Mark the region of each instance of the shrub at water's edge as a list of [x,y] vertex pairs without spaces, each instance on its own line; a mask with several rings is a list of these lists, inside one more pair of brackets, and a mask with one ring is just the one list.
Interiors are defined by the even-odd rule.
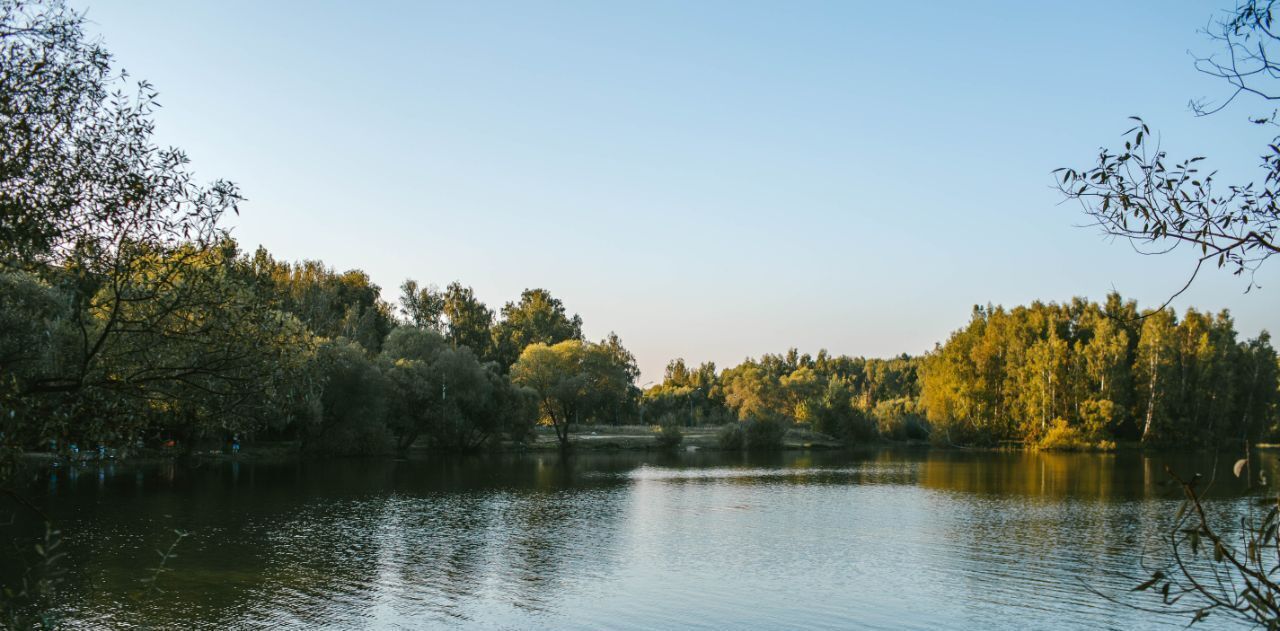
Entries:
[[1065,419],[1057,418],[1041,440],[1034,445],[1035,449],[1043,451],[1114,451],[1116,447],[1116,442],[1107,440],[1095,441],[1091,440],[1078,428],[1070,426]]
[[743,421],[724,425],[717,434],[717,440],[721,449],[729,451],[747,450],[752,451],[775,451],[783,448],[783,440],[791,423],[785,419],[766,414],[752,417]]
[[727,451],[741,450],[745,444],[745,433],[741,422],[731,422],[721,427],[717,434],[717,441],[720,448]]
[[668,416],[663,419],[655,431],[655,440],[659,449],[676,449],[683,442],[684,438],[683,433],[680,428],[679,422],[673,417]]

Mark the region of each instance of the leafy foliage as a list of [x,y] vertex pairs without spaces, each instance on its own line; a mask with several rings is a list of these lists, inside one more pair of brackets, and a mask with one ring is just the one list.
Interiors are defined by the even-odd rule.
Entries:
[[518,302],[509,302],[501,309],[501,319],[493,330],[493,358],[503,366],[510,366],[520,357],[523,350],[534,344],[552,346],[564,341],[582,340],[582,320],[578,315],[568,316],[563,303],[544,289],[526,289]]
[[261,297],[275,308],[295,316],[316,336],[330,339],[344,337],[354,341],[370,352],[378,352],[384,339],[395,325],[391,307],[380,298],[381,289],[362,271],[353,269],[339,274],[319,261],[305,261],[298,263],[277,262],[264,248],[258,248],[250,263],[254,281],[261,291]]
[[376,365],[358,344],[342,338],[321,344],[316,360],[319,377],[319,395],[315,403],[315,416],[305,435],[308,447],[325,453],[345,455],[376,455],[389,453],[393,446],[393,437],[385,421],[388,407],[387,381]]
[[[1277,232],[1280,227],[1280,208],[1277,204],[1277,193],[1280,189],[1280,136],[1272,135],[1269,142],[1261,142],[1260,176],[1256,181],[1222,185],[1215,172],[1203,169],[1203,155],[1175,161],[1162,149],[1145,120],[1133,116],[1135,123],[1124,135],[1123,150],[1100,149],[1095,167],[1085,169],[1063,168],[1055,171],[1059,190],[1066,199],[1076,200],[1105,234],[1126,240],[1144,254],[1161,254],[1179,249],[1191,249],[1196,263],[1187,282],[1188,287],[1206,262],[1248,277],[1252,289],[1254,272],[1280,249]],[[1231,94],[1219,105],[1193,101],[1192,108],[1199,116],[1218,112],[1242,95],[1262,96],[1267,102],[1280,97],[1274,84],[1280,75],[1275,49],[1280,36],[1273,28],[1275,0],[1245,0],[1226,18],[1212,23],[1206,33],[1224,48],[1219,54],[1197,59],[1197,69],[1228,82]],[[1255,124],[1272,128],[1278,123],[1275,111],[1252,119]]]
[[817,431],[855,444],[878,439],[878,430],[869,412],[880,400],[902,398],[913,400],[918,395],[917,360],[904,356],[885,360],[832,356],[823,350],[815,357],[793,349],[782,355],[766,355],[757,360],[751,359],[717,374],[715,364],[706,363],[691,371],[681,359],[673,360],[667,367],[664,381],[644,392],[644,406],[650,419],[668,415],[683,416],[692,424],[721,424],[765,416],[782,419],[788,424],[807,424]]
[[[1214,318],[1189,310],[1180,323],[1165,306],[1192,284],[1206,261],[1249,279],[1247,289],[1255,288],[1253,273],[1280,250],[1277,191],[1280,186],[1280,138],[1272,130],[1260,153],[1260,176],[1253,181],[1222,185],[1214,171],[1205,169],[1203,155],[1174,161],[1161,147],[1146,122],[1134,116],[1135,123],[1125,134],[1123,150],[1101,149],[1094,168],[1056,170],[1057,183],[1064,198],[1078,201],[1104,234],[1126,240],[1144,255],[1190,249],[1196,263],[1185,286],[1136,325],[1132,308],[1121,321],[1126,331],[1102,333],[1113,340],[1094,353],[1077,352],[1094,375],[1110,374],[1110,392],[1101,381],[1088,400],[1075,399],[1075,411],[1055,400],[1047,401],[1053,413],[1063,412],[1041,444],[1077,445],[1086,435],[1133,433],[1145,441],[1211,445],[1226,437],[1238,439],[1274,431],[1277,400],[1277,359],[1265,331],[1257,339],[1238,343],[1226,312]],[[1280,565],[1273,553],[1280,550],[1274,507],[1259,521],[1242,519],[1237,548],[1216,530],[1200,501],[1197,480],[1185,481],[1168,471],[1182,486],[1185,497],[1166,542],[1174,560],[1134,589],[1157,592],[1169,612],[1175,607],[1192,615],[1193,624],[1218,611],[1264,628],[1280,628],[1280,587],[1272,580]],[[1276,0],[1242,0],[1204,31],[1221,49],[1217,54],[1195,59],[1197,69],[1230,85],[1227,99],[1217,104],[1193,100],[1192,111],[1201,116],[1220,112],[1241,96],[1258,96],[1269,102],[1280,97],[1273,83],[1280,77],[1275,48],[1280,39],[1274,24]],[[967,393],[954,389],[933,395],[931,413],[950,420],[973,416],[963,403]],[[939,354],[938,368],[966,368],[961,358]],[[1276,110],[1251,120],[1256,126],[1275,127]],[[1098,370],[1098,364],[1113,366],[1111,370]]]
[[1265,433],[1277,410],[1277,357],[1265,332],[1255,340],[1239,343],[1228,312],[1213,316],[1189,309],[1180,322],[1169,310],[1154,311],[1139,319],[1137,306],[1112,293],[1103,305],[1077,299],[1065,305],[1038,303],[1009,310],[999,307],[975,308],[971,322],[924,359],[921,404],[938,440],[960,443],[1040,442],[1058,418],[1089,441],[1127,439],[1150,443],[1211,445],[1218,441]]
[[717,432],[717,442],[720,448],[727,451],[737,451],[743,449],[746,443],[745,434],[745,430],[742,424],[738,422],[724,424]]
[[444,324],[443,320],[445,303],[445,296],[435,286],[419,287],[417,282],[413,280],[406,280],[401,287],[402,295],[400,299],[401,308],[407,318],[410,325],[420,328],[430,329],[438,333],[443,332]]
[[[1276,500],[1263,501],[1239,521],[1238,527],[1226,526],[1207,511],[1203,503],[1199,476],[1189,480],[1182,478],[1166,466],[1165,470],[1182,489],[1184,499],[1164,537],[1169,558],[1156,567],[1147,569],[1150,577],[1133,588],[1133,592],[1148,592],[1158,597],[1166,613],[1183,613],[1191,618],[1192,625],[1216,613],[1244,623],[1270,629],[1280,626],[1280,585],[1275,578],[1280,569],[1280,503]],[[1237,476],[1243,469],[1237,464]]]
[[744,445],[747,450],[754,451],[775,451],[782,448],[788,425],[786,419],[770,414],[761,414],[752,417],[743,422],[744,440]]
[[596,344],[568,340],[552,345],[536,343],[525,348],[519,359],[511,368],[511,380],[536,394],[542,423],[553,427],[562,449],[568,449],[571,429],[575,425],[595,422],[608,416],[619,400],[628,396],[633,386],[631,366],[609,343]]
[[444,293],[443,312],[447,322],[447,339],[456,346],[468,347],[479,357],[492,360],[494,312],[476,298],[472,289],[455,281],[448,286]]
[[521,427],[532,420],[531,394],[511,384],[495,365],[481,363],[467,347],[452,347],[445,339],[429,329],[401,327],[392,332],[379,359],[390,388],[388,423],[396,437],[397,449],[407,450],[421,435],[425,435],[431,447],[453,450],[471,450],[479,447],[492,437],[506,431],[522,432]]
[[1114,448],[1114,443],[1103,442],[1097,443],[1089,441],[1086,435],[1080,428],[1071,426],[1064,419],[1058,418],[1053,421],[1049,429],[1036,445],[1037,449],[1048,451],[1086,451],[1096,449]]
[[666,417],[660,423],[655,438],[657,446],[661,449],[675,449],[683,442],[684,436],[680,426],[679,420],[673,417]]
[[878,402],[873,409],[871,414],[876,423],[878,432],[882,437],[895,440],[925,440],[929,438],[931,429],[919,407],[918,401],[907,397],[899,397]]

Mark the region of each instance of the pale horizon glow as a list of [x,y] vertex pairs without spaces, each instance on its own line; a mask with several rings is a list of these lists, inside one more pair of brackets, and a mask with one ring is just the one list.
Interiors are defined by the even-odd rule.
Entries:
[[[980,10],[949,3],[760,2],[548,3],[392,3],[369,5],[75,0],[122,68],[159,89],[158,140],[186,149],[199,176],[237,181],[249,200],[229,223],[245,251],[263,245],[279,260],[318,259],[339,270],[363,268],[393,303],[405,278],[442,287],[458,279],[496,311],[526,288],[545,287],[581,317],[591,340],[615,330],[640,361],[642,383],[658,379],[672,357],[729,367],[747,357],[789,349],[875,357],[924,353],[968,321],[972,305],[1103,298],[1112,288],[1150,308],[1181,288],[1194,263],[1190,252],[1145,258],[1078,225],[1086,218],[1051,189],[1054,167],[1090,167],[1099,146],[1116,147],[1131,115],[1146,117],[1174,158],[1203,154],[1222,182],[1251,180],[1270,137],[1246,118],[1271,108],[1247,97],[1211,118],[1195,118],[1186,107],[1192,98],[1224,99],[1227,86],[1195,72],[1188,51],[1211,53],[1215,47],[1195,31],[1227,3],[983,3]],[[1172,307],[1232,311],[1242,337],[1280,325],[1280,264],[1272,261],[1253,292],[1226,271],[1208,270]]]

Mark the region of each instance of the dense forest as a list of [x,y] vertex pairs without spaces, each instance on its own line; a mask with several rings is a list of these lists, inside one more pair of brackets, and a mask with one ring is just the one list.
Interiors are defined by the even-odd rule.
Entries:
[[528,290],[496,314],[456,282],[443,291],[406,281],[399,312],[380,298],[381,290],[361,271],[337,273],[318,262],[280,263],[260,249],[252,255],[239,254],[233,241],[226,239],[207,247],[186,243],[154,248],[141,260],[130,259],[114,277],[57,264],[6,270],[0,278],[6,287],[0,309],[4,332],[6,438],[16,447],[103,445],[126,447],[170,442],[186,449],[210,439],[216,443],[247,434],[296,439],[306,448],[331,453],[368,454],[407,449],[416,442],[443,449],[475,449],[497,435],[523,441],[539,417],[566,431],[569,424],[630,420],[638,415],[635,361],[614,334],[599,343],[583,341],[580,318],[568,315],[560,301],[541,289]]
[[1040,443],[1052,436],[1079,445],[1126,439],[1153,444],[1204,445],[1272,435],[1277,415],[1277,356],[1266,335],[1239,341],[1229,316],[1188,311],[1180,320],[1167,310],[1147,312],[1113,294],[1102,306],[1078,298],[1067,304],[975,308],[971,322],[926,356],[871,359],[796,352],[751,359],[728,369],[671,361],[661,382],[642,392],[635,359],[615,334],[597,342],[585,340],[582,320],[545,289],[530,289],[496,311],[478,300],[471,288],[455,282],[442,289],[406,280],[397,306],[361,271],[336,272],[318,261],[280,262],[263,249],[244,253],[223,226],[226,213],[238,213],[242,195],[230,182],[196,183],[182,151],[158,147],[152,139],[155,92],[145,81],[126,93],[106,51],[83,35],[83,17],[58,4],[39,6],[0,1],[0,373],[0,439],[5,453],[100,445],[123,450],[168,444],[184,451],[240,436],[294,440],[308,452],[379,455],[418,446],[459,451],[526,442],[538,423],[552,427],[562,448],[577,427],[609,424],[744,425],[776,433],[798,425],[850,443],[915,439],[950,444]]
[[1218,446],[1248,438],[1271,438],[1277,429],[1278,358],[1266,332],[1251,340],[1239,340],[1228,312],[1212,316],[1190,308],[1179,321],[1171,309],[1140,311],[1136,303],[1113,293],[1101,304],[1078,298],[1063,304],[1038,302],[1017,308],[975,307],[970,323],[923,357],[884,360],[800,354],[767,355],[718,373],[710,363],[691,370],[679,359],[668,366],[663,383],[645,392],[646,409],[678,415],[685,405],[694,419],[712,422],[771,417],[808,425],[819,432],[855,442],[877,439],[923,439],[949,445],[996,445],[1013,442],[1029,445],[1091,447],[1122,440],[1169,446]]
[[1166,445],[1201,446],[1273,434],[1277,407],[1277,355],[1265,330],[1255,339],[1239,341],[1230,315],[1224,311],[1214,316],[1189,308],[1180,321],[1170,309],[1140,312],[1136,304],[1112,293],[1102,305],[1080,299],[1062,305],[1038,303],[1009,310],[999,307],[975,308],[970,323],[924,359],[921,404],[933,426],[951,441],[986,442],[1005,440],[1041,441],[1051,434],[1069,433],[1077,440],[1133,440]]
[[641,391],[635,359],[615,334],[595,343],[584,340],[581,320],[546,290],[530,289],[495,312],[457,281],[443,290],[406,280],[398,307],[381,300],[381,289],[359,270],[338,273],[319,262],[279,263],[262,248],[248,256],[225,238],[209,247],[188,243],[149,250],[117,277],[56,264],[4,271],[0,311],[3,339],[5,438],[11,449],[65,448],[72,443],[115,446],[224,444],[235,435],[297,440],[303,449],[340,454],[381,454],[418,446],[459,451],[527,441],[538,422],[551,426],[566,447],[570,429],[590,425],[722,425],[742,422],[801,427],[856,445],[880,440],[926,440],[955,445],[1036,444],[1064,432],[1081,446],[1121,440],[1153,444],[1211,446],[1227,440],[1268,437],[1275,431],[1280,365],[1267,334],[1240,342],[1227,312],[1212,316],[1190,309],[1180,320],[1169,310],[1143,312],[1114,293],[1102,305],[1081,299],[1022,307],[975,307],[970,323],[925,356],[881,359],[801,353],[769,354],[720,371],[710,362],[690,369],[681,358],[669,363],[661,382]]
[[669,363],[662,382],[645,391],[643,400],[646,417],[657,423],[686,418],[688,423],[775,422],[787,426],[797,424],[850,443],[868,442],[881,437],[896,439],[927,439],[929,432],[917,410],[919,392],[918,359],[906,356],[885,360],[830,355],[824,350],[813,356],[791,349],[784,355],[768,354],[719,372],[710,362],[690,370],[680,358]]

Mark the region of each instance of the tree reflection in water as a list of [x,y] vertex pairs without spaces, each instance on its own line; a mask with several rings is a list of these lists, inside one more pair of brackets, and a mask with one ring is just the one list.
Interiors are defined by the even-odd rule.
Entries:
[[[69,627],[360,627],[405,626],[647,628],[693,624],[742,627],[871,625],[909,620],[924,626],[1014,628],[1027,624],[1049,627],[1062,620],[1112,625],[1137,619],[1081,590],[1081,580],[1100,588],[1129,589],[1120,574],[1134,572],[1140,547],[1154,537],[1179,497],[1158,475],[1165,463],[1209,477],[1214,461],[1207,457],[940,451],[875,453],[675,454],[516,455],[400,461],[225,462],[192,469],[173,465],[88,467],[47,472],[31,482],[44,507],[68,534],[64,611]],[[160,582],[161,596],[139,601],[140,581],[156,563],[155,550],[172,542],[174,528],[190,532]],[[1231,510],[1240,490],[1222,482],[1213,490],[1222,510]],[[1258,464],[1277,480],[1274,457]],[[11,526],[34,533],[35,523]]]

